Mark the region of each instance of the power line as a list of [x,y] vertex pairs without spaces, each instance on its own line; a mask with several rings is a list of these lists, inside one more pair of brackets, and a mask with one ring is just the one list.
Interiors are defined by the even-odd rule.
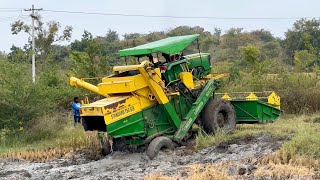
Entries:
[[19,10],[23,10],[23,8],[0,8],[1,9],[12,9]]
[[[76,11],[58,10],[44,9],[42,10],[46,12],[59,13],[78,14],[91,15],[112,16],[134,17],[157,18],[163,18],[184,19],[206,19],[227,20],[290,20],[301,19],[306,18],[304,19],[320,18],[320,15],[319,17],[311,16],[306,16],[286,17],[232,17],[212,16],[182,16],[162,15],[155,15],[135,14],[114,13],[89,12],[81,11]],[[0,12],[17,12],[22,10],[24,9],[18,8],[0,8]]]
[[0,16],[1,19],[13,20],[17,20],[22,19],[24,20],[28,18],[29,16],[24,15],[21,15],[17,16],[9,16],[11,17]]
[[17,12],[22,11],[20,10],[4,10],[0,9],[0,13],[4,13]]
[[6,23],[9,22],[9,21],[5,19],[1,19],[0,17],[0,22]]
[[19,20],[22,20],[26,21],[29,19],[26,19],[26,17],[19,16],[15,17],[1,17],[0,15],[0,22],[11,22]]
[[58,10],[54,10],[44,9],[43,11],[47,12],[60,13],[77,14],[92,15],[111,16],[117,16],[132,17],[136,17],[155,18],[166,18],[185,19],[208,19],[227,20],[292,20],[306,18],[306,19],[315,18],[320,18],[320,17],[307,17],[309,16],[303,17],[228,17],[208,16],[181,16],[161,15],[152,15],[136,14],[132,14],[112,13],[106,13],[94,12],[74,11]]

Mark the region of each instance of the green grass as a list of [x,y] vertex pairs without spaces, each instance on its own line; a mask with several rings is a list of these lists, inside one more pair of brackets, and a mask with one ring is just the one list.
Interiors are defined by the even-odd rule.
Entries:
[[301,130],[297,133],[295,135],[292,139],[284,144],[282,148],[282,151],[289,155],[293,156],[297,154],[302,155],[304,155],[308,157],[316,159],[320,159],[320,132],[309,130],[311,129],[303,129],[305,130]]
[[254,135],[261,133],[270,133],[276,137],[286,138],[288,137],[291,139],[285,142],[279,151],[282,157],[280,158],[289,160],[292,158],[297,156],[301,156],[307,158],[307,159],[320,160],[320,133],[319,114],[315,114],[313,115],[300,115],[302,116],[287,115],[280,118],[275,122],[270,124],[238,124],[235,132],[231,134],[225,134],[224,132],[220,131],[213,135],[208,135],[202,132],[197,135],[196,142],[196,148],[200,149],[214,145],[223,142],[230,141]]

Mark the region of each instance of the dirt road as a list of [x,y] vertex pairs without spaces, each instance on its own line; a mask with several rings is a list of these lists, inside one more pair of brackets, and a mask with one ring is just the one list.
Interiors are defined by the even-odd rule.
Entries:
[[[237,142],[223,143],[217,146],[210,147],[197,152],[189,147],[180,147],[173,151],[167,151],[161,152],[154,160],[150,160],[145,153],[139,153],[117,152],[113,154],[96,161],[85,159],[83,155],[78,154],[72,159],[61,159],[53,160],[47,163],[35,163],[16,160],[0,159],[0,179],[76,179],[141,179],[151,173],[159,172],[164,175],[168,175],[182,178],[186,176],[185,167],[192,164],[216,163],[224,161],[235,161],[243,163],[244,166],[248,168],[245,172],[254,169],[254,161],[260,157],[271,153],[280,147],[283,141],[275,138],[268,134],[263,134],[254,137],[243,139]],[[230,173],[240,173],[235,169],[230,169]],[[249,164],[247,159],[252,159]]]

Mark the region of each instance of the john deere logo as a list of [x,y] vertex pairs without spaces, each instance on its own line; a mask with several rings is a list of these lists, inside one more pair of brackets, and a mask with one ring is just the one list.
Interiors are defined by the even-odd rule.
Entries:
[[128,106],[130,107],[121,110],[111,115],[112,120],[113,119],[126,114],[134,111],[134,106]]

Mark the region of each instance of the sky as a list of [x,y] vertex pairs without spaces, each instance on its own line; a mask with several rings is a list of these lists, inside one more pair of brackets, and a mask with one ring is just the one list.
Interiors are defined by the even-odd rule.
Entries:
[[[36,8],[42,8],[46,10],[76,11],[89,12],[131,14],[178,16],[198,17],[203,16],[233,18],[271,18],[306,17],[320,17],[319,13],[320,1],[316,0],[233,0],[138,0],[103,0],[92,0],[88,1],[80,0],[0,0],[0,51],[8,52],[13,44],[20,47],[26,43],[29,36],[26,34],[12,35],[10,29],[10,24],[16,20],[22,20],[27,23],[31,23],[29,12],[16,10],[19,9],[28,9],[34,4]],[[39,11],[45,22],[52,21],[60,22],[62,27],[69,25],[73,27],[72,40],[81,38],[84,30],[87,30],[95,36],[104,36],[109,29],[116,30],[121,38],[124,33],[146,33],[154,31],[168,30],[182,25],[195,26],[201,26],[207,31],[213,32],[215,27],[222,29],[223,32],[232,27],[236,27],[243,28],[247,31],[259,29],[263,29],[270,30],[272,34],[283,39],[285,33],[292,25],[296,19],[184,19],[162,18],[130,17],[78,14],[56,13],[44,11]],[[8,8],[17,8],[17,9],[6,9]]]

